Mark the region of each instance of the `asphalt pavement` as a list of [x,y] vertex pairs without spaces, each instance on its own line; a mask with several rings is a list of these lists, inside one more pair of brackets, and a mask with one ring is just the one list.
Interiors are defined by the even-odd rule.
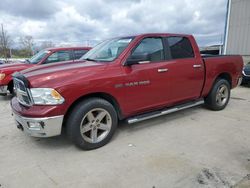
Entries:
[[61,136],[50,138],[35,138],[27,136],[17,129],[11,115],[11,110],[9,104],[11,97],[0,97],[0,188],[30,188],[58,187],[105,188],[134,188],[211,188],[228,188],[234,187],[241,188],[250,187],[250,87],[240,87],[233,89],[231,99],[226,109],[222,111],[211,111],[202,106],[196,107],[131,125],[121,122],[111,142],[100,149],[89,151],[83,151],[77,148],[69,141],[64,132]]

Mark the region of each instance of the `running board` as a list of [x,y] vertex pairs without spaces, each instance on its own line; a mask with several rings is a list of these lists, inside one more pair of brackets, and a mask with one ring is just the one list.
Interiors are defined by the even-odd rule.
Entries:
[[191,102],[190,102],[183,104],[168,108],[161,110],[162,111],[157,111],[144,114],[133,117],[128,119],[127,122],[130,124],[142,121],[153,118],[168,114],[182,110],[196,106],[200,105],[204,103],[204,102],[203,98],[202,100],[198,100]]

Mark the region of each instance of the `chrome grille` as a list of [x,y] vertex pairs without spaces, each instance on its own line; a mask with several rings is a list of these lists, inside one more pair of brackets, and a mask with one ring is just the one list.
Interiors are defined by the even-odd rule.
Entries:
[[32,104],[28,89],[26,88],[24,82],[16,78],[14,78],[14,86],[17,98],[19,102],[20,103],[25,106],[31,106]]

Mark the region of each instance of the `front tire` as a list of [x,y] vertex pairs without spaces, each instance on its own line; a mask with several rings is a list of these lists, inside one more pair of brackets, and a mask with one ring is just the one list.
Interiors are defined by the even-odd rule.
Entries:
[[84,150],[89,150],[98,148],[103,146],[108,143],[111,139],[116,129],[118,122],[117,114],[113,106],[107,101],[103,99],[99,98],[92,98],[85,100],[76,105],[70,114],[68,119],[66,123],[67,129],[67,133],[69,137],[74,143],[77,146]]
[[230,97],[230,85],[228,81],[224,79],[217,79],[214,84],[212,89],[209,94],[205,99],[205,103],[208,108],[212,110],[217,111],[224,109],[227,105],[229,101]]

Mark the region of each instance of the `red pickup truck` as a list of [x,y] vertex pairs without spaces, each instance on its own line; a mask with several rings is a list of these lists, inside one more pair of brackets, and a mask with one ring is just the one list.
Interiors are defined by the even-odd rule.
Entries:
[[18,128],[32,136],[39,137],[47,137],[60,135],[62,127],[66,127],[67,134],[78,147],[86,150],[98,148],[108,143],[115,131],[119,120],[126,119],[129,124],[170,113],[205,103],[207,107],[213,110],[223,110],[228,103],[230,96],[230,90],[240,82],[243,63],[241,56],[227,56],[201,57],[198,47],[193,36],[176,34],[158,34],[152,33],[111,39],[101,43],[87,53],[81,59],[83,63],[76,63],[66,64],[60,63],[55,66],[42,66],[13,75],[16,91],[16,95],[11,102],[13,114]]
[[90,47],[61,47],[59,48],[49,48],[41,51],[29,59],[28,59],[23,63],[17,63],[0,65],[0,95],[7,95],[7,92],[13,93],[13,82],[12,77],[11,75],[15,72],[30,68],[39,65],[49,64],[52,63],[64,61],[71,61],[71,62],[80,58],[88,51],[90,50]]

